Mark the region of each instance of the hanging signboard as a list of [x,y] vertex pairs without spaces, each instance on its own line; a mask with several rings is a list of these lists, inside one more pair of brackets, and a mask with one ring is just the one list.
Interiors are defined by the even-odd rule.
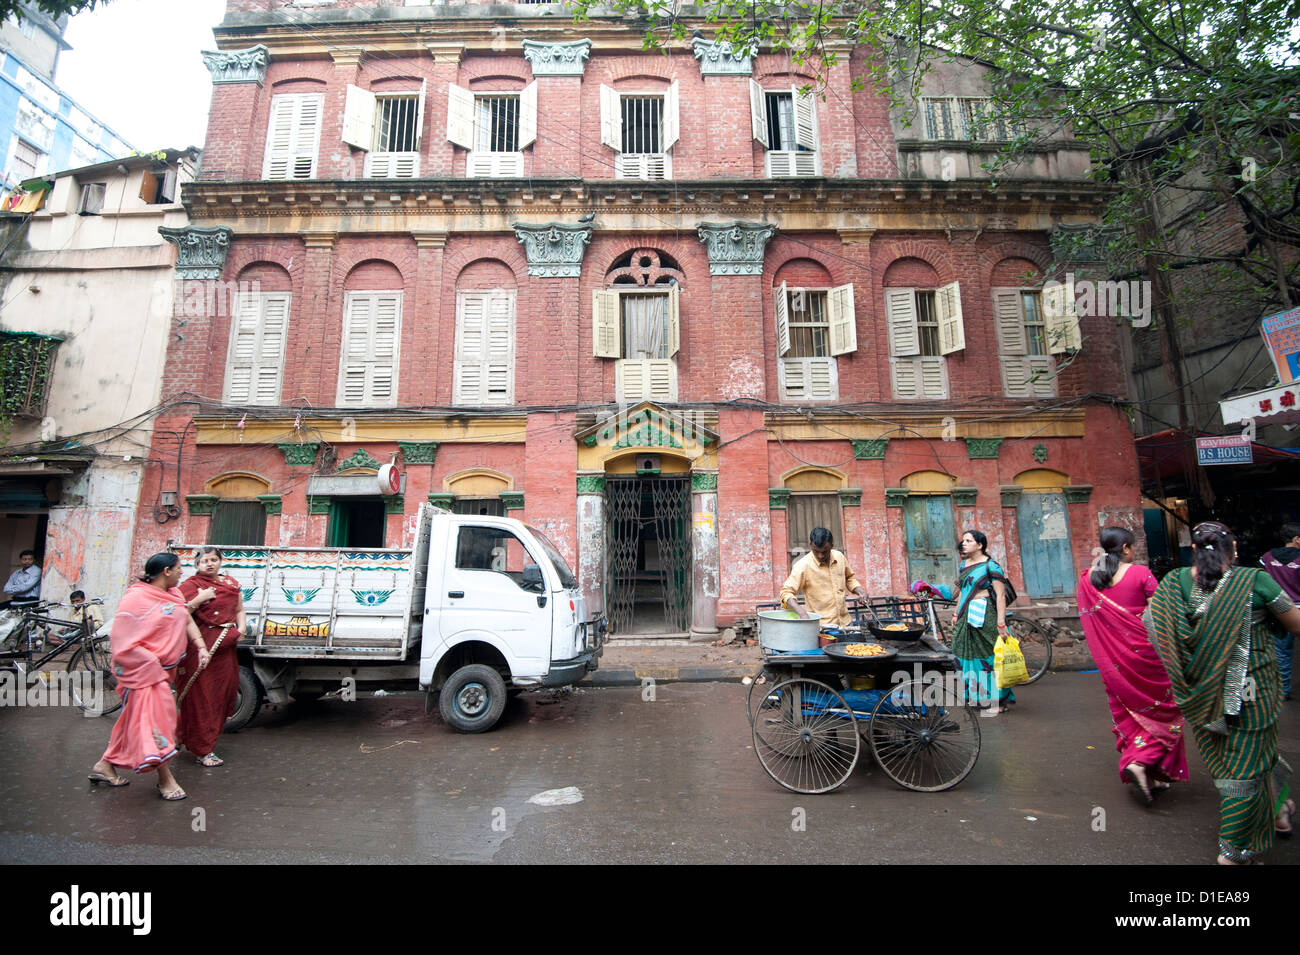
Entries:
[[1300,380],[1300,306],[1266,317],[1261,320],[1261,331],[1278,372],[1280,384],[1289,384]]
[[1241,436],[1225,436],[1223,437],[1202,437],[1196,439],[1198,464],[1202,466],[1233,464],[1253,464],[1253,449],[1250,440]]

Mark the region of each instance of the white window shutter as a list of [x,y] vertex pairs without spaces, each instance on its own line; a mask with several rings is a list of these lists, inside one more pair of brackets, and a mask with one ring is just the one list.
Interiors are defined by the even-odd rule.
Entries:
[[856,351],[856,317],[852,284],[848,284],[831,289],[828,297],[829,311],[830,355],[836,356]]
[[484,397],[483,362],[486,334],[486,321],[485,294],[478,292],[459,292],[458,298],[457,334],[458,338],[453,372],[454,380],[453,404],[481,404]]
[[920,377],[915,359],[904,357],[891,358],[893,374],[895,395],[900,398],[916,398],[921,396],[920,387]]
[[667,344],[669,357],[674,356],[680,351],[680,288],[674,284],[669,287],[666,305],[666,311],[668,340]]
[[676,386],[675,363],[670,359],[652,359],[645,362],[647,367],[646,376],[647,392],[644,396],[648,400],[672,402],[676,400]]
[[787,287],[784,281],[774,295],[774,305],[778,351],[778,357],[783,356],[788,353],[791,344],[788,315],[788,306]]
[[647,396],[646,371],[647,362],[639,360],[622,360],[617,363],[616,370],[616,386],[617,398],[621,401],[637,401],[644,400]]
[[612,88],[601,84],[600,89],[601,115],[601,137],[602,143],[618,152],[622,150],[621,96]]
[[273,97],[262,178],[278,180],[313,178],[321,126],[322,98],[321,94],[281,94]]
[[241,296],[235,312],[230,342],[225,399],[228,404],[248,404],[252,397],[252,385],[258,348],[258,329],[260,317],[260,297],[253,295]]
[[314,178],[322,122],[323,104],[323,96],[318,94],[307,94],[300,97],[295,132],[293,163],[291,178],[298,179]]
[[427,80],[422,80],[417,102],[415,137],[415,151],[418,153],[421,149],[426,102],[427,84]]
[[885,294],[886,315],[891,343],[891,355],[896,356],[906,356],[917,355],[921,352],[914,291],[914,289],[886,289]]
[[672,81],[665,96],[664,105],[662,137],[661,151],[668,152],[679,139],[680,127],[679,96],[679,81]]
[[834,358],[816,358],[808,361],[810,399],[833,399],[837,398],[836,377],[836,363]]
[[815,100],[812,92],[804,93],[797,88],[792,88],[795,140],[796,144],[810,150],[816,150],[818,146],[816,133]]
[[750,78],[749,83],[751,114],[752,138],[766,147],[770,146],[768,129],[765,92],[758,83]]
[[595,357],[614,358],[621,358],[621,346],[620,297],[618,292],[613,290],[598,289],[593,292],[593,353]]
[[1066,284],[1055,284],[1045,287],[1042,297],[1045,331],[1049,352],[1053,354],[1059,354],[1071,350],[1078,350],[1081,346],[1081,338],[1075,300],[1075,289],[1072,281]]
[[490,404],[510,404],[513,400],[514,333],[515,315],[515,290],[498,289],[493,291],[488,302],[487,319],[485,382],[484,402]]
[[537,137],[537,109],[538,97],[537,82],[533,81],[526,86],[520,94],[519,103],[519,127],[518,146],[521,150],[534,143]]
[[447,125],[447,139],[457,146],[467,149],[473,149],[475,145],[474,135],[475,131],[474,96],[470,91],[453,84],[448,84],[449,101]]
[[1057,391],[1054,359],[1049,356],[1027,356],[1026,361],[1028,374],[1030,395],[1037,397],[1054,397]]
[[252,398],[258,404],[278,404],[280,400],[290,298],[288,293],[265,294],[262,298],[263,310],[256,378]]
[[962,313],[959,283],[955,281],[937,289],[936,299],[938,314],[938,338],[940,355],[945,355],[965,349],[964,326]]
[[396,399],[396,379],[399,353],[402,292],[349,292],[345,299],[345,326],[338,401],[340,405],[392,405]]
[[294,118],[296,111],[296,105],[294,97],[287,95],[273,96],[268,132],[263,174],[264,179],[288,179]]
[[945,360],[941,357],[928,356],[917,359],[920,382],[920,394],[927,398],[947,398],[946,387]]
[[1029,397],[1029,378],[1030,373],[1028,361],[1024,356],[1008,355],[1002,357],[1001,362],[1002,367],[1004,391],[1006,395],[1014,397]]
[[374,147],[374,131],[377,103],[375,95],[369,91],[348,83],[346,90],[342,137],[343,142],[356,148],[369,151]]
[[781,373],[780,380],[783,397],[790,399],[803,398],[807,396],[806,367],[805,363],[799,359],[782,359],[777,363]]
[[779,178],[796,176],[796,164],[794,160],[795,153],[787,151],[770,151],[766,152],[767,174],[769,178]]
[[993,289],[994,315],[997,330],[1000,353],[1006,355],[1024,355],[1028,351],[1023,317],[1021,311],[1019,290],[1008,288]]

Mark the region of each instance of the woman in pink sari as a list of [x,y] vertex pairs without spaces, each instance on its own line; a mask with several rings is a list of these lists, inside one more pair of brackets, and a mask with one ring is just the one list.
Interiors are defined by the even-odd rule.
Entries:
[[112,660],[124,706],[112,730],[108,748],[89,774],[90,782],[114,787],[127,785],[130,781],[118,774],[117,767],[129,767],[139,774],[157,769],[159,796],[168,801],[187,798],[166,763],[176,754],[177,709],[172,689],[176,667],[186,652],[187,638],[204,664],[208,653],[182,594],[175,588],[181,576],[180,560],[172,553],[159,553],[148,559],[143,577],[129,588],[116,611],[111,634]]
[[1116,735],[1121,780],[1131,783],[1135,794],[1147,807],[1153,802],[1153,793],[1168,788],[1172,781],[1188,779],[1182,716],[1173,697],[1169,678],[1140,619],[1158,584],[1148,567],[1132,563],[1135,536],[1124,528],[1107,526],[1099,532],[1104,554],[1096,566],[1082,576],[1077,594],[1082,626],[1092,655],[1097,664],[1106,689]]

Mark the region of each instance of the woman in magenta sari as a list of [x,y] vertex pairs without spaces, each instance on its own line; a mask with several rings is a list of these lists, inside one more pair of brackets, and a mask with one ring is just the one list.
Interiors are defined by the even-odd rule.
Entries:
[[219,573],[222,561],[220,551],[214,547],[202,547],[196,554],[196,574],[181,583],[179,589],[188,601],[211,660],[204,667],[200,664],[196,649],[191,648],[181,665],[178,674],[179,686],[189,688],[180,705],[179,739],[204,767],[220,766],[224,761],[214,753],[215,743],[237,702],[239,674],[236,646],[246,624],[240,584],[232,578]]
[[1135,536],[1125,528],[1107,526],[1101,530],[1100,541],[1104,554],[1096,566],[1082,576],[1078,591],[1078,605],[1088,646],[1097,664],[1106,689],[1116,735],[1121,779],[1132,784],[1134,792],[1145,805],[1151,805],[1154,793],[1168,788],[1172,781],[1188,779],[1183,718],[1176,705],[1168,675],[1149,638],[1141,618],[1150,597],[1158,586],[1148,567],[1132,563]]
[[181,573],[179,559],[172,553],[159,553],[148,559],[143,577],[129,588],[116,611],[111,634],[112,661],[124,706],[111,733],[108,747],[89,775],[90,782],[116,787],[130,783],[116,769],[123,766],[142,774],[157,769],[159,796],[168,801],[187,798],[166,763],[176,754],[176,707],[172,687],[176,668],[190,640],[201,659],[207,655],[196,625],[190,618],[184,597],[176,588]]

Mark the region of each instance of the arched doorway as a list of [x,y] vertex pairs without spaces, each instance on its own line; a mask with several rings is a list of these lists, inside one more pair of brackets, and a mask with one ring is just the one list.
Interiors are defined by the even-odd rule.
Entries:
[[902,483],[910,492],[904,503],[904,516],[909,580],[925,580],[930,583],[951,583],[957,578],[956,531],[951,491],[956,482],[953,476],[937,471],[919,471],[905,477]]

